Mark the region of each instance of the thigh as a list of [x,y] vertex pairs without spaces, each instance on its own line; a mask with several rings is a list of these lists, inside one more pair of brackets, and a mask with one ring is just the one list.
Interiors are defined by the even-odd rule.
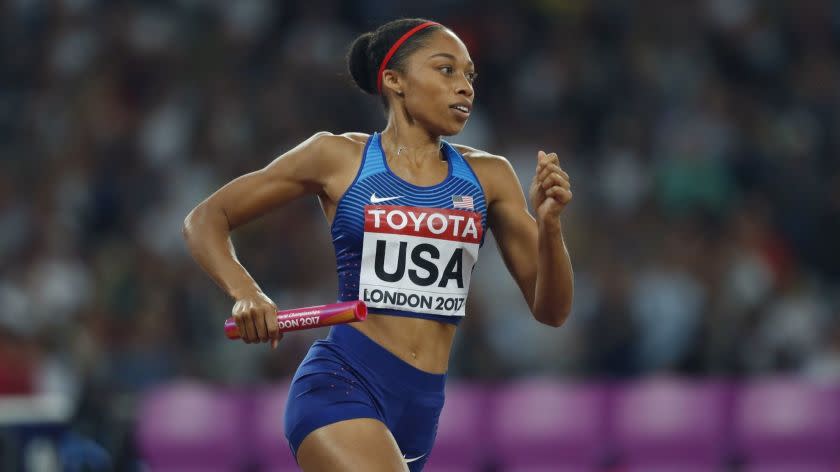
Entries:
[[408,471],[395,440],[389,430],[381,421],[370,418],[359,418],[334,423],[312,431],[303,440],[297,452],[297,460],[304,472],[350,472],[361,471],[380,472]]

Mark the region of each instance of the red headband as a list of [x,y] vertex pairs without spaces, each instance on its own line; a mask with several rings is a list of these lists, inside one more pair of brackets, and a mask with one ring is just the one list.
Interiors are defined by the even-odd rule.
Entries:
[[381,95],[382,89],[382,76],[387,64],[391,58],[396,52],[402,44],[414,34],[419,31],[430,26],[439,25],[439,23],[429,21],[421,24],[413,28],[407,32],[395,42],[383,59],[379,68],[377,78],[377,89]]

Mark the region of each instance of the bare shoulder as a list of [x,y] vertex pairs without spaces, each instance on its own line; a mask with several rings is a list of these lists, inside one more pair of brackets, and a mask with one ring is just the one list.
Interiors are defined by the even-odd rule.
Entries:
[[370,136],[370,135],[366,133],[354,132],[347,132],[339,135],[337,135],[352,141],[357,144],[361,144],[363,146],[366,144]]
[[316,133],[306,141],[319,151],[329,155],[344,156],[354,151],[363,148],[368,137],[366,134],[352,132],[339,134],[335,134],[325,131],[321,131]]
[[325,172],[332,170],[342,173],[346,170],[358,167],[368,134],[360,133],[350,133],[336,134],[325,131],[321,131],[314,134],[300,145],[307,150],[307,154],[312,155],[318,166]]
[[307,140],[313,156],[317,156],[310,171],[317,173],[316,177],[320,183],[323,194],[332,201],[337,202],[340,197],[351,183],[357,172],[362,160],[364,148],[370,135],[362,133],[351,132],[339,134],[335,134],[328,132],[319,132]]
[[488,152],[468,146],[460,144],[451,143],[451,145],[465,157],[469,159],[486,160],[492,160],[505,159],[503,156],[492,154]]
[[513,168],[508,159],[503,156],[494,154],[478,149],[463,145],[455,144],[451,144],[467,161],[475,172],[487,195],[488,200],[492,200],[494,195],[500,187],[515,182],[517,186],[519,185],[514,173]]
[[482,150],[459,144],[452,144],[453,147],[466,159],[476,172],[492,172],[501,168],[510,167],[509,161],[503,156],[490,153]]
[[335,146],[361,145],[364,145],[369,137],[368,134],[356,132],[349,132],[337,134],[325,131],[322,131],[315,134],[313,137]]

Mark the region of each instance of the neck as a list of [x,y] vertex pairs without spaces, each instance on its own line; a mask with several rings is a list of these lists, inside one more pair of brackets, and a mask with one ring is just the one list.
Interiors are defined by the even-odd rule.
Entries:
[[385,130],[381,133],[382,145],[386,152],[393,157],[409,157],[413,159],[439,158],[441,145],[441,138],[431,134],[426,130],[416,125],[402,124],[397,124],[394,120],[390,120]]

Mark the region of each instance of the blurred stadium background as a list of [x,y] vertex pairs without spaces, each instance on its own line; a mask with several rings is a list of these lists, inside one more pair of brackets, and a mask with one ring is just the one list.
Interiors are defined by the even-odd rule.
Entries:
[[[284,386],[308,347],[324,331],[288,334],[277,351],[226,341],[220,328],[232,305],[187,255],[179,230],[186,212],[226,181],[260,167],[318,130],[371,132],[385,127],[379,101],[352,88],[342,56],[353,37],[395,17],[420,16],[442,21],[465,39],[479,70],[475,111],[464,132],[450,140],[505,155],[527,186],[538,149],[558,151],[574,182],[575,198],[563,223],[576,272],[575,313],[561,330],[536,324],[488,237],[452,359],[450,393],[429,470],[840,470],[840,3],[827,0],[547,0],[505,1],[251,0],[0,0],[0,470],[67,470],[279,470],[290,465],[280,433]],[[334,262],[327,225],[314,199],[295,203],[244,228],[234,236],[240,258],[280,308],[320,304],[335,300]]]

